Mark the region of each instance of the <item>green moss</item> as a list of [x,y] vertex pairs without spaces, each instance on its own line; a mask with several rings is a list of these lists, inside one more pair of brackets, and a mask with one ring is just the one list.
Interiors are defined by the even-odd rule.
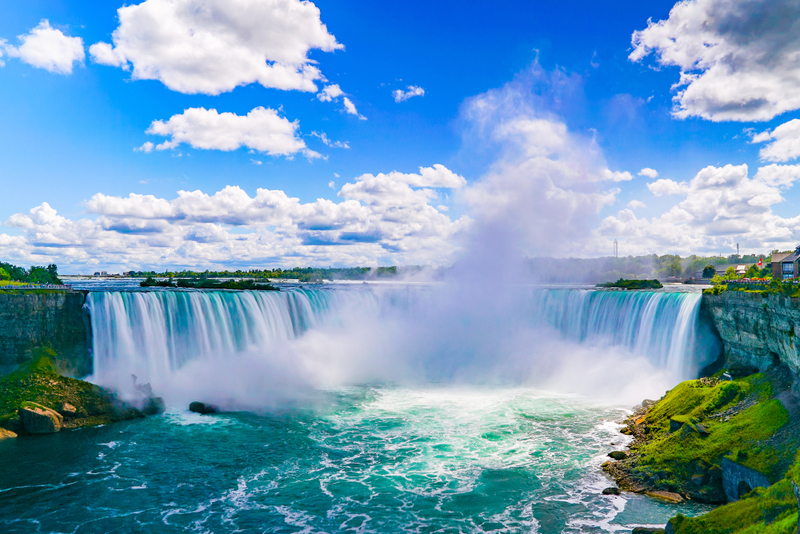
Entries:
[[800,474],[800,462],[796,461],[783,479],[768,488],[758,488],[740,500],[720,507],[702,516],[690,518],[679,515],[670,521],[677,534],[793,534],[796,529],[798,518],[797,500],[793,492],[792,483]]
[[58,411],[65,402],[86,411],[86,416],[70,422],[70,426],[83,426],[100,424],[140,416],[140,412],[120,404],[111,393],[93,384],[75,379],[58,375],[55,370],[53,359],[56,355],[52,349],[46,348],[34,349],[34,358],[0,380],[0,426],[13,431],[20,431],[18,409],[26,403],[31,402]]

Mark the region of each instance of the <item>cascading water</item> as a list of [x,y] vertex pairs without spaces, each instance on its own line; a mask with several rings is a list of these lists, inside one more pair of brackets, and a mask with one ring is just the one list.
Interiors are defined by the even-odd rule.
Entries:
[[[279,292],[200,292],[196,291],[94,292],[87,299],[92,321],[94,356],[94,379],[102,384],[120,386],[114,380],[135,372],[141,379],[163,384],[169,382],[170,376],[189,362],[223,358],[229,361],[242,353],[264,353],[278,344],[299,338],[308,331],[336,322],[345,323],[355,313],[380,323],[399,322],[399,329],[410,333],[434,329],[438,320],[434,304],[439,295],[435,289],[383,289],[361,288],[339,289],[321,288],[317,289],[296,289]],[[530,328],[551,325],[567,340],[583,345],[605,347],[620,347],[645,358],[656,368],[667,372],[673,382],[689,378],[716,357],[715,347],[695,341],[701,333],[698,318],[700,295],[696,293],[534,289],[517,295],[505,323]],[[488,366],[497,364],[501,356],[493,355],[483,363]],[[412,347],[411,351],[421,353],[426,348]],[[513,328],[501,336],[513,336]],[[435,364],[438,355],[427,356]]]

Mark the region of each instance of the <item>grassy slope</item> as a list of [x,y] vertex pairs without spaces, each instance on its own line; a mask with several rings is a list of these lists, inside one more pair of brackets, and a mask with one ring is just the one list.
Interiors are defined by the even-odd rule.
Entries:
[[18,411],[21,404],[26,401],[34,402],[58,411],[65,402],[85,411],[85,416],[65,421],[65,428],[97,425],[141,416],[141,413],[119,403],[110,392],[90,383],[57,374],[51,358],[57,355],[50,349],[36,349],[34,358],[9,375],[0,379],[0,426],[15,431],[20,431]]

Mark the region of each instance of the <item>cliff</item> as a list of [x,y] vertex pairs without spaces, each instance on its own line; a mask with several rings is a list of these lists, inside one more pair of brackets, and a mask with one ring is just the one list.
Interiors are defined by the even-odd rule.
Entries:
[[60,372],[73,376],[85,376],[92,373],[90,322],[83,309],[85,296],[83,292],[63,291],[0,291],[0,369],[10,370],[20,364],[31,360],[33,356],[32,350],[37,347],[48,346],[58,355],[55,363]]
[[781,294],[761,292],[725,291],[717,295],[704,295],[701,306],[701,312],[709,315],[724,344],[725,366],[752,366],[763,372],[776,365],[784,366],[790,371],[794,381],[793,391],[797,394],[800,390],[800,355],[797,344],[797,334],[800,330],[800,299],[787,297]]

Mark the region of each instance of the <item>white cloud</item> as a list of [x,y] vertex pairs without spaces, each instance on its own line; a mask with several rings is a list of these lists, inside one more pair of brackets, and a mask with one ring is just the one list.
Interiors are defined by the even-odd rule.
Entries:
[[638,172],[638,176],[645,176],[652,179],[656,178],[659,174],[657,171],[651,168],[646,167],[642,169]]
[[35,67],[44,69],[52,73],[71,75],[75,63],[83,64],[85,56],[83,42],[80,37],[69,37],[60,30],[51,27],[48,19],[42,19],[39,24],[28,33],[17,37],[22,43],[17,47],[5,44],[5,40],[0,40],[0,45],[5,49],[5,53],[10,57],[16,57],[26,63]]
[[685,193],[687,189],[685,182],[679,183],[669,179],[659,179],[654,182],[647,184],[648,189],[656,196],[662,196]]
[[99,262],[129,267],[159,265],[179,266],[226,265],[252,265],[267,261],[283,265],[331,263],[353,265],[375,264],[381,258],[397,264],[435,263],[445,261],[457,250],[458,236],[471,222],[466,216],[453,221],[432,204],[439,196],[438,190],[463,187],[466,180],[440,165],[420,169],[420,174],[388,173],[366,174],[344,185],[338,193],[339,203],[324,199],[303,203],[279,190],[258,189],[253,197],[237,186],[229,186],[211,195],[198,191],[178,191],[178,197],[170,200],[149,195],[130,194],[126,198],[97,194],[85,203],[87,211],[98,218],[73,220],[60,215],[46,203],[24,213],[18,213],[9,218],[5,225],[24,229],[24,236],[0,235],[0,255],[28,263],[59,254],[59,264],[81,266]]
[[409,99],[416,96],[424,96],[425,91],[422,87],[416,86],[407,86],[407,88],[405,91],[398,89],[393,91],[392,95],[396,103],[400,103]]
[[357,116],[361,120],[368,120],[364,116],[359,114],[355,106],[352,102],[348,97],[344,97],[343,102],[345,109],[345,111],[349,114]]
[[765,121],[787,111],[800,108],[800,64],[797,59],[800,48],[800,4],[794,0],[684,0],[674,5],[667,19],[655,23],[649,20],[647,29],[634,32],[632,39],[634,49],[629,58],[638,62],[652,52],[662,66],[679,66],[681,73],[677,87],[682,87],[675,96],[675,116],[682,118],[695,116],[715,121]]
[[330,181],[328,184],[328,187],[332,189],[335,189],[335,183],[334,181]]
[[134,148],[134,151],[139,152],[148,153],[152,152],[152,151],[155,146],[152,142],[147,141],[142,145],[140,147]]
[[251,162],[255,165],[262,165],[263,163],[263,162],[259,160],[251,159]]
[[341,89],[338,84],[333,84],[324,87],[320,92],[316,95],[318,99],[324,102],[330,102],[340,96],[344,95],[344,93]]
[[327,135],[323,132],[319,132],[313,131],[310,135],[319,139],[327,146],[334,148],[342,148],[349,149],[350,147],[348,142],[337,141],[333,141],[329,139]]
[[602,174],[604,179],[616,182],[625,181],[629,181],[633,179],[633,177],[630,172],[626,171],[621,172],[619,171],[612,171],[605,169]]
[[153,135],[167,136],[171,138],[155,147],[159,150],[172,149],[184,142],[198,149],[230,151],[245,147],[274,156],[291,156],[299,152],[309,157],[320,157],[317,153],[308,149],[304,141],[296,135],[300,124],[296,121],[292,122],[279,115],[277,111],[269,108],[257,107],[244,116],[226,112],[218,113],[215,109],[191,108],[186,110],[181,114],[174,115],[166,121],[155,120],[148,129],[146,133]]
[[627,205],[627,206],[630,210],[634,210],[639,209],[646,207],[645,203],[639,200],[631,200]]
[[766,131],[756,135],[753,138],[753,143],[769,142],[759,153],[761,159],[765,161],[784,162],[794,159],[800,156],[800,119],[794,119],[777,127],[771,131]]
[[96,43],[89,48],[94,62],[117,67],[132,64],[132,78],[159,80],[172,90],[189,94],[201,93],[215,95],[255,82],[269,88],[315,92],[317,88],[315,82],[324,79],[315,62],[307,57],[310,50],[317,49],[329,52],[343,48],[320,20],[320,11],[312,2],[297,0],[147,0],[139,4],[118,8],[119,25],[112,34],[113,46],[107,43]]
[[782,192],[800,178],[800,166],[772,165],[759,168],[754,177],[750,178],[747,165],[726,165],[722,167],[709,166],[703,169],[688,183],[662,179],[648,185],[652,193],[658,196],[674,194],[684,197],[662,215],[651,219],[636,217],[631,210],[633,206],[603,220],[597,232],[598,237],[625,239],[625,247],[635,254],[655,251],[688,254],[716,253],[730,249],[739,243],[743,250],[760,251],[793,247],[800,238],[800,216],[789,218],[780,217],[772,211],[772,206],[785,201]]

